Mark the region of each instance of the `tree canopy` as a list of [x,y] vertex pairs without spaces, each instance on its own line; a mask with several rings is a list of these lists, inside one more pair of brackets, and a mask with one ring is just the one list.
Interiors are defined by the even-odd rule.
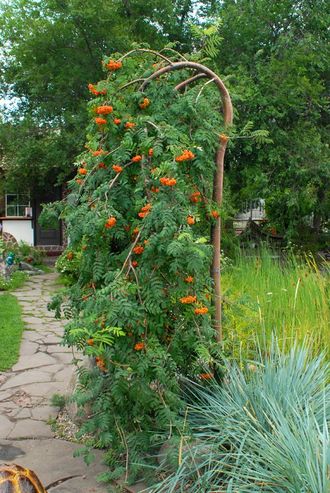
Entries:
[[[10,181],[34,188],[52,179],[60,182],[71,173],[73,158],[82,148],[87,119],[85,104],[88,97],[87,84],[100,79],[102,72],[100,60],[111,52],[128,50],[133,43],[147,43],[158,50],[171,41],[185,51],[194,51],[203,44],[205,36],[196,37],[196,29],[190,25],[216,26],[218,37],[208,61],[215,71],[226,78],[231,91],[235,108],[235,120],[240,138],[233,139],[227,161],[227,182],[234,206],[238,210],[245,199],[265,197],[269,222],[288,239],[301,238],[303,233],[318,235],[326,223],[329,206],[329,151],[327,143],[328,121],[326,90],[328,82],[329,36],[328,32],[329,6],[324,0],[309,0],[273,2],[269,0],[211,0],[203,2],[188,0],[132,0],[114,1],[96,0],[90,4],[77,0],[54,0],[38,1],[14,0],[2,3],[0,27],[3,65],[0,72],[2,92],[0,96],[13,101],[0,126],[1,166],[10,187]],[[272,142],[266,146],[257,146],[249,137],[252,128],[268,129]]]

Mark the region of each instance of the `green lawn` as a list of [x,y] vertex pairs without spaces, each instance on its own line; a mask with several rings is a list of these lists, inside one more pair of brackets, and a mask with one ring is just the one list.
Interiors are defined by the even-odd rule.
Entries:
[[10,369],[16,362],[18,358],[21,339],[24,324],[21,318],[21,309],[16,299],[13,295],[5,293],[0,296],[0,371]]

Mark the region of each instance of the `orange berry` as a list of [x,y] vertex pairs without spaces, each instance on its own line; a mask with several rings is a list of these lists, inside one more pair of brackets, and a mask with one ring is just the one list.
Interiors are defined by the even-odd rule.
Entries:
[[93,346],[94,344],[94,340],[95,339],[91,338],[87,340],[87,343],[89,346]]
[[148,152],[148,156],[151,157],[153,156],[153,151],[154,153],[153,148],[150,148]]
[[180,302],[183,304],[192,304],[196,302],[197,301],[197,297],[195,296],[188,296],[180,298]]
[[207,314],[209,310],[208,309],[207,307],[199,307],[201,308],[196,308],[194,311],[195,314],[198,315],[203,315]]
[[136,123],[132,122],[126,122],[125,124],[125,128],[128,129],[134,128],[136,125]]
[[139,228],[134,228],[133,233],[135,235],[137,235],[139,232]]
[[72,260],[74,256],[73,252],[68,252],[66,256],[66,257],[68,260]]
[[119,173],[123,171],[123,168],[121,166],[117,165],[113,165],[112,168],[116,173]]
[[106,115],[109,114],[113,112],[113,107],[108,105],[103,105],[105,106],[98,106],[95,111],[96,111],[97,115],[98,114]]
[[192,225],[195,224],[195,220],[193,216],[189,215],[188,217],[187,215],[187,223],[188,225]]
[[192,283],[194,282],[194,278],[192,276],[188,276],[185,278],[185,282],[188,283]]
[[106,68],[111,71],[115,71],[121,68],[122,67],[122,63],[123,62],[119,61],[110,60],[106,65],[105,63]]
[[133,157],[132,157],[131,161],[135,163],[140,161],[142,160],[142,156],[141,155],[137,155]]
[[144,250],[144,247],[140,245],[138,245],[133,248],[133,252],[138,255],[142,254]]
[[145,98],[144,97],[143,102],[139,103],[139,107],[142,109],[143,109],[147,108],[150,104],[150,100],[147,98]]
[[145,347],[145,343],[143,342],[138,342],[140,343],[136,343],[134,347],[135,350],[138,351],[143,350]]
[[79,167],[78,172],[80,175],[85,175],[87,174],[87,170],[84,168],[80,168]]
[[212,210],[211,212],[211,216],[216,219],[220,216],[219,212],[216,210]]
[[105,155],[108,153],[102,149],[98,149],[100,150],[92,151],[92,155],[95,157],[102,156],[100,155]]
[[103,118],[99,117],[96,117],[95,119],[95,123],[99,125],[103,125],[107,124],[107,120]]
[[176,157],[175,160],[178,162],[186,161],[187,160],[191,160],[195,158],[195,154],[188,150],[184,150],[182,154]]
[[111,216],[112,217],[109,217],[105,224],[105,228],[109,229],[115,226],[117,221],[115,217]]
[[117,118],[114,118],[113,123],[117,125],[119,125],[121,123],[121,119]]
[[98,164],[98,168],[101,169],[106,169],[107,167],[104,162],[102,162]]
[[133,262],[132,260],[132,265],[135,269],[138,265],[138,262],[135,260]]

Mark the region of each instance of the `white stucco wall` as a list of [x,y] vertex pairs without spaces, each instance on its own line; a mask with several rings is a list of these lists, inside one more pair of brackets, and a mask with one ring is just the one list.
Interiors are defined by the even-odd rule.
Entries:
[[14,237],[18,242],[22,241],[32,246],[34,245],[34,237],[32,224],[32,220],[28,219],[24,220],[20,219],[2,219],[3,228],[3,232],[7,232],[14,236]]

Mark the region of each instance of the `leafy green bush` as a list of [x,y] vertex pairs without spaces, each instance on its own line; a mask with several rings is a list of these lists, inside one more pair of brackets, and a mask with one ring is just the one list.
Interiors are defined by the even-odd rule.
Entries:
[[154,493],[188,492],[193,493],[227,492],[254,493],[327,493],[329,489],[330,444],[329,431],[330,405],[329,364],[321,357],[311,359],[306,349],[293,348],[290,353],[284,354],[274,345],[269,355],[243,369],[228,365],[228,380],[221,385],[215,382],[207,389],[192,385],[189,397],[191,401],[188,417],[193,437],[192,441],[182,435],[178,469],[161,483],[150,490]]
[[37,248],[29,245],[28,243],[22,241],[17,244],[13,243],[9,243],[5,244],[5,255],[10,252],[14,253],[15,257],[15,263],[24,262],[30,263],[32,265],[41,265],[44,257],[44,252]]

